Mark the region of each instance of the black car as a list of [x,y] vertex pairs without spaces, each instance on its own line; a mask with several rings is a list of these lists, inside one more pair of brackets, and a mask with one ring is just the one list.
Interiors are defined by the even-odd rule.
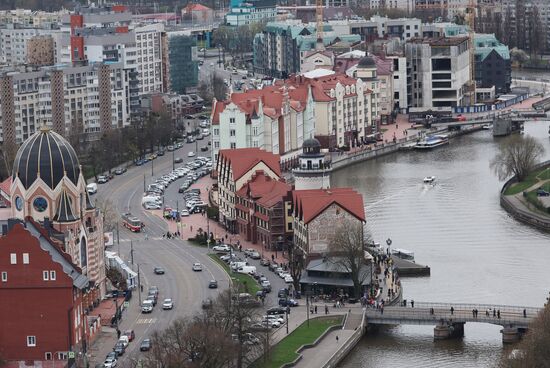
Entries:
[[288,290],[285,288],[278,290],[278,298],[286,298],[288,294]]
[[154,273],[158,275],[162,275],[165,274],[165,270],[163,268],[159,267],[155,267],[154,269]]
[[207,151],[208,151],[209,147],[208,149],[208,146],[204,146],[199,149],[204,152]]
[[165,151],[163,150],[159,150],[157,153],[158,156],[163,156],[165,155]]
[[195,118],[191,115],[185,115],[185,119],[193,119]]
[[199,119],[208,119],[208,116],[204,115],[199,115]]
[[538,188],[536,192],[537,196],[550,196],[550,192],[549,192],[545,190],[541,187],[542,188]]
[[210,280],[208,287],[211,289],[219,288],[218,287],[218,282],[215,280]]
[[280,307],[273,307],[271,308],[266,311],[267,315],[278,315],[285,314],[286,312],[286,308]]
[[117,342],[113,350],[117,355],[117,356],[121,356],[123,355],[125,351],[125,347],[123,343],[119,342]]
[[280,298],[278,302],[279,306],[284,307],[288,306],[291,307],[295,307],[299,305],[297,301],[293,299]]
[[148,351],[152,348],[151,347],[152,344],[150,339],[144,339],[141,344],[140,347],[140,351]]
[[280,266],[275,262],[271,262],[273,263],[270,263],[268,267],[270,271],[275,271],[276,268]]

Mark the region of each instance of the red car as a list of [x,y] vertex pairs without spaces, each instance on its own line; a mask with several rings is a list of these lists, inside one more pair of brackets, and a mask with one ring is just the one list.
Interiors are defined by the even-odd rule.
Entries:
[[134,340],[135,339],[135,335],[134,331],[130,329],[130,330],[125,331],[124,334],[126,336],[127,336],[130,342]]

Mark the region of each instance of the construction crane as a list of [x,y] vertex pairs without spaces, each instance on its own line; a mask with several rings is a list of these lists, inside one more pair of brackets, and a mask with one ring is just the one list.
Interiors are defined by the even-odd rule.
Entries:
[[316,23],[317,43],[319,44],[323,44],[323,0],[316,0]]
[[468,89],[469,99],[469,104],[473,106],[476,102],[476,90],[475,67],[475,19],[476,9],[475,0],[469,0],[468,5],[466,9],[467,15],[467,23],[469,28],[468,33],[470,41],[469,46],[470,68],[470,84]]

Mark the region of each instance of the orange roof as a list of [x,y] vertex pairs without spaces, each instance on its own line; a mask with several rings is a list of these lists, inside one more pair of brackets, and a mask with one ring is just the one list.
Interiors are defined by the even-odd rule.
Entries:
[[233,174],[233,178],[235,181],[254,168],[258,163],[262,162],[267,166],[279,177],[281,177],[280,160],[280,156],[257,148],[241,148],[237,149],[224,149],[219,151],[218,165],[222,162],[231,167]]
[[295,216],[299,218],[306,224],[314,219],[333,203],[336,204],[360,220],[365,222],[365,211],[364,211],[362,195],[350,188],[332,188],[328,189],[302,190],[296,190],[292,192]]
[[7,179],[0,183],[0,190],[6,194],[8,195],[12,194],[10,193],[10,189],[12,182],[12,178],[10,175]]
[[190,11],[206,11],[211,10],[210,8],[205,6],[201,4],[189,4],[186,6],[186,10],[189,12]]
[[291,186],[284,182],[279,180],[274,180],[270,177],[266,175],[261,171],[258,171],[251,180],[241,187],[237,192],[237,196],[255,199],[257,203],[266,208],[269,208],[275,205],[283,199],[292,188]]

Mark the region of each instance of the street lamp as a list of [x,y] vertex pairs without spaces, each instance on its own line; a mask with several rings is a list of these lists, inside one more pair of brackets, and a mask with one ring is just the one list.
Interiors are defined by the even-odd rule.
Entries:
[[390,253],[390,247],[392,243],[391,237],[390,239],[389,237],[386,241],[387,247],[387,254],[389,257]]
[[283,239],[283,237],[282,236],[278,236],[278,243],[276,247],[275,248],[275,256],[277,259],[277,248],[282,247]]

